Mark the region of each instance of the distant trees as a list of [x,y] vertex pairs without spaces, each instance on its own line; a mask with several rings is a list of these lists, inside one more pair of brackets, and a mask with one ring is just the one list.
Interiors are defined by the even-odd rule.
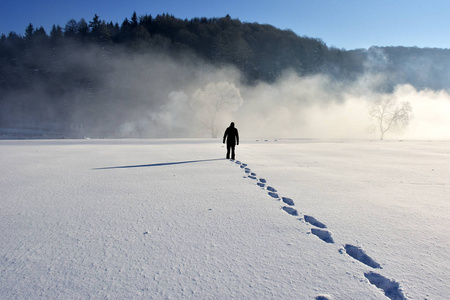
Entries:
[[61,41],[62,41],[63,37],[63,29],[59,26],[53,25],[50,34],[50,40],[51,40],[53,44],[55,44]]
[[218,136],[219,126],[222,126],[225,122],[230,121],[231,113],[237,110],[242,105],[243,101],[239,89],[234,84],[224,81],[214,83],[210,83],[203,89],[197,89],[193,95],[193,105],[198,108],[200,116],[199,116],[203,126],[211,135],[214,139]]
[[[54,51],[55,42],[62,48],[73,47],[73,42],[98,44],[112,48],[118,45],[128,48],[131,52],[136,51],[143,52],[159,50],[176,54],[188,51],[194,53],[201,58],[218,65],[234,65],[242,72],[244,81],[254,83],[258,81],[275,82],[286,69],[292,69],[301,76],[323,73],[341,79],[353,79],[365,72],[365,67],[373,57],[373,53],[383,53],[389,63],[382,68],[391,74],[390,81],[394,86],[398,83],[409,83],[418,88],[448,88],[448,82],[444,79],[450,76],[450,49],[425,49],[401,47],[375,47],[348,51],[329,47],[320,39],[299,36],[289,30],[280,30],[270,25],[262,25],[254,23],[244,23],[237,19],[233,19],[228,15],[222,18],[207,18],[179,19],[170,14],[138,16],[134,11],[130,18],[125,19],[121,24],[103,21],[97,14],[88,22],[83,18],[78,21],[71,19],[63,27],[54,25],[50,33],[50,39],[53,48],[47,47],[48,52]],[[2,35],[0,46],[10,48],[15,54],[15,60],[20,61],[21,49],[11,49],[18,38],[24,41],[30,40],[39,35],[41,41],[46,42],[44,37],[48,37],[43,28],[36,28],[30,23],[26,28],[24,37],[13,33]],[[371,71],[376,71],[380,69],[375,66]],[[0,63],[5,63],[1,56]]]
[[30,23],[25,30],[25,39],[29,39],[33,36],[34,30],[34,26]]
[[[288,30],[280,30],[272,26],[246,23],[233,19],[228,15],[222,18],[194,18],[190,20],[182,20],[168,14],[154,16],[148,15],[138,16],[134,11],[131,17],[124,20],[121,25],[105,22],[97,14],[88,22],[83,18],[78,21],[71,19],[63,27],[54,25],[50,33],[51,41],[59,40],[61,47],[67,46],[74,41],[112,46],[121,45],[127,47],[132,51],[148,51],[158,49],[175,53],[186,51],[194,52],[198,56],[215,64],[223,65],[230,64],[235,66],[245,74],[244,79],[253,82],[260,80],[272,82],[287,68],[294,69],[301,75],[305,75],[317,73],[327,69],[327,54],[328,48],[321,40],[307,37],[300,37]],[[36,28],[30,23],[26,28],[25,35],[22,39],[27,40],[39,33],[42,28]],[[2,36],[6,42],[12,36]]]
[[383,140],[385,133],[391,130],[400,130],[406,128],[409,124],[412,118],[412,108],[409,102],[403,102],[399,103],[394,96],[386,96],[379,99],[374,102],[370,109],[370,115],[375,121],[378,129],[380,133],[380,140]]
[[78,24],[75,19],[70,19],[66,24],[64,30],[64,36],[67,37],[75,37],[78,33]]
[[[64,26],[54,25],[48,35],[42,27],[37,28],[30,23],[25,29],[24,36],[13,33],[0,36],[0,127],[37,127],[45,123],[64,131],[71,128],[97,127],[101,115],[116,115],[120,113],[112,107],[124,107],[134,102],[137,107],[145,100],[135,91],[142,88],[133,85],[123,86],[109,86],[111,70],[123,55],[132,59],[136,54],[154,56],[160,53],[180,61],[187,56],[217,67],[232,65],[242,72],[242,83],[255,83],[259,81],[275,82],[285,69],[293,69],[301,75],[313,74],[325,69],[327,46],[319,40],[295,35],[292,31],[280,30],[273,26],[245,23],[227,16],[222,18],[207,18],[179,19],[169,14],[139,16],[135,13],[120,23],[105,22],[97,13],[90,21],[70,19]],[[217,136],[220,124],[242,101],[239,91],[233,84],[218,82],[197,90],[197,103],[203,112],[203,125],[213,136]],[[132,69],[114,72],[118,77],[115,82],[127,82],[136,77]],[[165,67],[169,69],[174,67],[161,65],[156,69],[146,69],[144,75],[154,81]],[[119,117],[108,120],[112,132],[119,121]],[[151,98],[154,104],[161,102],[162,96]]]
[[[281,30],[269,25],[242,22],[229,16],[221,18],[207,18],[179,19],[170,14],[138,16],[135,12],[121,23],[106,22],[96,15],[89,21],[72,19],[62,26],[54,25],[48,35],[42,27],[26,26],[23,36],[14,32],[0,35],[0,127],[15,126],[22,123],[23,112],[28,112],[27,126],[34,126],[44,121],[61,128],[94,126],[99,113],[118,112],[117,107],[138,106],[148,100],[161,106],[164,98],[156,91],[151,91],[159,96],[143,97],[136,90],[143,89],[142,85],[157,81],[162,72],[174,72],[181,66],[191,63],[206,69],[199,71],[208,74],[207,69],[231,65],[240,71],[240,84],[272,83],[277,81],[286,70],[293,70],[299,77],[320,74],[324,74],[336,80],[351,81],[366,73],[385,72],[386,79],[379,89],[383,92],[391,92],[396,85],[408,83],[419,89],[450,89],[450,49],[423,49],[407,47],[375,47],[348,51],[329,47],[320,39],[299,36],[290,30]],[[216,83],[197,90],[198,105],[203,101],[205,124],[212,136],[217,135],[219,120],[216,116],[229,115],[242,99],[236,86]],[[159,61],[158,68],[151,66],[138,72],[135,68],[145,64],[140,62],[131,68],[124,68],[122,57],[128,63],[138,56],[146,55],[151,58],[158,58],[160,54],[181,63],[175,66],[166,61]],[[407,123],[401,112],[408,111],[408,107],[402,107],[394,119],[388,120],[388,115],[379,114],[372,117],[378,118],[382,138],[386,131]],[[222,110],[214,106],[219,103],[218,98],[226,90],[229,94],[224,99],[234,99],[234,104]],[[176,74],[172,77],[175,90],[184,89],[189,79],[176,79]],[[380,53],[385,60],[382,68],[378,67],[374,53]],[[120,118],[111,117],[110,123],[113,128]],[[145,84],[132,82],[137,78],[147,80]],[[82,123],[79,119],[81,114],[85,116]],[[111,82],[111,76],[117,77]],[[134,118],[129,115],[122,118]]]

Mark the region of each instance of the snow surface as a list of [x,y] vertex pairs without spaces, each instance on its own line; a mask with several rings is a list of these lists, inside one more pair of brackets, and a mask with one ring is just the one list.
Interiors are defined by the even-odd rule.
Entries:
[[224,159],[225,149],[218,139],[175,139],[171,140],[56,140],[0,141],[0,188],[0,299],[9,299],[247,299],[448,299],[450,292],[450,187],[450,141],[418,141],[244,140],[237,148],[237,162]]

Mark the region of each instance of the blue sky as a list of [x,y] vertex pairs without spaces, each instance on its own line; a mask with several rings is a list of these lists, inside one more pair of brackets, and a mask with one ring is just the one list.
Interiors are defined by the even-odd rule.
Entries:
[[43,26],[48,34],[53,24],[63,27],[71,19],[79,20],[84,17],[88,21],[92,20],[94,14],[98,14],[102,20],[121,23],[125,18],[129,18],[135,10],[138,15],[150,14],[154,16],[158,14],[169,13],[178,18],[209,17],[222,17],[228,14],[233,18],[237,18],[244,22],[254,22],[273,25],[281,29],[290,29],[300,36],[320,38],[329,46],[348,49],[365,48],[372,46],[408,46],[450,48],[450,1],[446,0],[281,0],[274,1],[264,0],[253,1],[241,0],[216,1],[212,0],[129,0],[125,1],[109,0],[92,1],[82,0],[71,1],[51,0],[0,0],[0,33],[7,34],[12,31],[23,35],[26,27],[30,22],[36,27]]

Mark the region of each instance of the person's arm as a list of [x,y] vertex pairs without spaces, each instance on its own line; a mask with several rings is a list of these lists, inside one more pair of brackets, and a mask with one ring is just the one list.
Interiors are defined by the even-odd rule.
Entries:
[[228,129],[226,130],[225,130],[223,138],[223,143],[225,143],[226,138]]
[[237,128],[236,130],[236,140],[238,146],[239,144],[239,136]]

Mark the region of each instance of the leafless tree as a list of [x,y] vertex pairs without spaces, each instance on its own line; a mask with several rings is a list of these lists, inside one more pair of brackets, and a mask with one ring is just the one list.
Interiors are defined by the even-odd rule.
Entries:
[[372,118],[376,121],[376,124],[380,132],[380,140],[383,140],[385,133],[388,131],[400,130],[408,126],[410,121],[412,120],[412,108],[409,102],[403,102],[399,103],[395,97],[391,96],[386,96],[381,98],[374,102],[370,109],[370,114]]
[[198,89],[194,92],[193,99],[193,105],[197,107],[198,111],[198,116],[203,128],[210,132],[213,138],[218,137],[219,127],[229,121],[232,112],[236,111],[243,102],[239,89],[233,84],[225,81],[209,84],[203,89]]

